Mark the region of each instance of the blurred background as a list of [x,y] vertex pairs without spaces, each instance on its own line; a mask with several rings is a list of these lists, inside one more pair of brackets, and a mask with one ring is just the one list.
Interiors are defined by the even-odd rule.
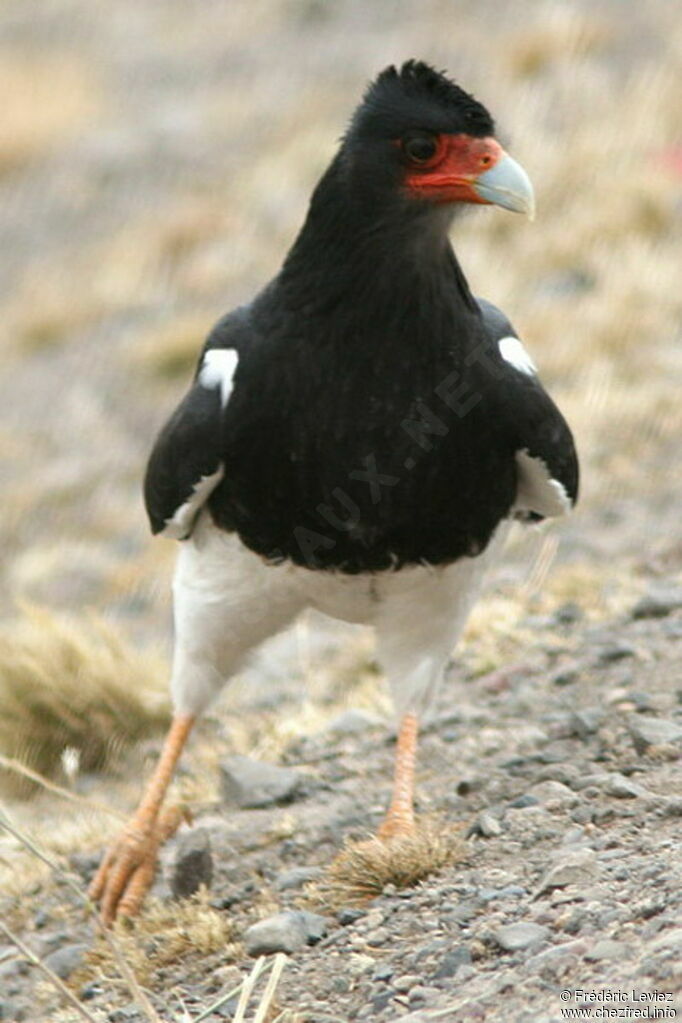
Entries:
[[[0,251],[1,409],[0,751],[48,771],[64,769],[64,749],[74,748],[82,766],[102,766],[113,743],[144,735],[168,713],[161,694],[145,703],[141,691],[163,694],[170,637],[170,578],[176,545],[149,537],[139,485],[153,436],[187,387],[203,337],[220,314],[253,295],[277,270],[305,215],[307,200],[368,80],[387,64],[418,56],[446,69],[494,112],[501,139],[534,180],[539,210],[534,224],[496,210],[474,210],[457,222],[454,245],[474,290],[506,309],[577,435],[584,475],[580,509],[564,527],[518,534],[474,618],[464,659],[474,673],[503,663],[523,641],[523,616],[575,601],[591,616],[611,615],[653,576],[679,573],[682,563],[680,510],[682,171],[682,8],[665,0],[506,0],[248,0],[121,0],[105,6],[78,0],[5,0],[0,8]],[[371,644],[364,632],[334,627],[318,618],[305,621],[263,658],[240,692],[257,710],[291,698],[291,720],[310,721],[310,698],[382,702],[371,676]]]

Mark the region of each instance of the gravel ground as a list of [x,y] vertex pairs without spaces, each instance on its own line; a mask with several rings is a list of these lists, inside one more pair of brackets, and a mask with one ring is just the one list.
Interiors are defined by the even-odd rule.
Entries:
[[[280,765],[254,772],[252,763],[230,756],[222,763],[226,798],[169,845],[155,895],[163,900],[191,877],[211,881],[210,902],[245,944],[194,955],[154,971],[152,987],[175,992],[165,1011],[179,1012],[179,995],[189,1010],[208,1007],[250,971],[250,954],[280,950],[292,953],[278,989],[278,1008],[295,1010],[306,1023],[334,1020],[474,1020],[555,1023],[565,1010],[610,991],[627,1018],[673,1018],[680,1010],[682,871],[678,839],[682,806],[679,783],[682,725],[681,657],[682,588],[662,582],[617,621],[590,626],[575,603],[560,608],[553,619],[525,622],[534,635],[527,662],[472,679],[455,669],[447,689],[447,704],[423,737],[418,787],[420,812],[463,823],[467,835],[464,859],[410,889],[387,888],[374,899],[314,912],[305,900],[306,884],[316,883],[344,838],[361,839],[377,825],[387,788],[392,748],[385,729],[366,714],[345,714],[328,730],[290,745]],[[63,976],[71,976],[86,1005],[114,1023],[144,1019],[126,997],[113,1001],[110,985],[80,977],[95,939],[68,888],[46,884],[25,926],[32,948]],[[35,978],[11,946],[0,948],[1,1019],[36,1021],[49,1017],[50,998],[34,1013]],[[100,853],[72,855],[71,867],[87,881]],[[206,1018],[231,1019],[235,997]],[[632,1016],[647,1004],[668,1011],[668,1016]]]

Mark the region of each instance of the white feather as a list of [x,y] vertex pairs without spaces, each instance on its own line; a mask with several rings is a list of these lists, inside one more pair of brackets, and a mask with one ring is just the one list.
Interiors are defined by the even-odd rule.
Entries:
[[526,448],[515,453],[518,472],[518,485],[514,512],[533,512],[546,517],[562,516],[572,508],[572,503],[562,483],[552,478],[544,461],[538,457],[531,456]]
[[461,559],[450,566],[414,566],[396,571],[352,575],[329,571],[314,571],[285,562],[271,565],[244,546],[236,534],[218,530],[207,514],[199,516],[191,537],[181,548],[174,582],[175,650],[171,688],[176,712],[199,714],[214,699],[226,681],[238,671],[255,648],[288,625],[304,608],[313,608],[337,619],[376,626],[378,659],[387,674],[398,715],[411,710],[422,716],[431,706],[449,658],[479,590],[483,574],[507,532],[508,523],[503,523],[482,556]]
[[233,387],[233,381],[238,362],[238,353],[233,349],[209,349],[204,356],[198,379],[201,385],[207,389],[220,388],[221,406],[225,409]]
[[513,336],[502,337],[498,342],[498,345],[501,357],[517,370],[528,375],[535,375],[537,371],[536,367],[527,351],[519,339]]
[[191,531],[195,517],[212,492],[223,478],[224,474],[224,467],[221,463],[218,469],[215,473],[202,477],[195,486],[191,495],[175,512],[171,518],[166,520],[166,524],[160,535],[175,539],[184,539]]

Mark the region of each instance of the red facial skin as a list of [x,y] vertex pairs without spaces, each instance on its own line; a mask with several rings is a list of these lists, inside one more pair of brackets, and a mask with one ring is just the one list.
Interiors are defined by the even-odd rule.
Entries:
[[430,160],[421,163],[411,162],[405,178],[405,185],[413,196],[439,203],[444,203],[456,201],[483,204],[491,203],[480,196],[472,188],[478,176],[491,169],[504,156],[504,150],[493,137],[480,138],[463,134],[438,136],[438,149]]

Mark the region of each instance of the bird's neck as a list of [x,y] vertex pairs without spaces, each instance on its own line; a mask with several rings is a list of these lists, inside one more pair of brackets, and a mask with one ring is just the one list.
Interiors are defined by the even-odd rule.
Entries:
[[444,207],[428,209],[407,201],[386,203],[352,198],[333,163],[313,194],[308,215],[277,280],[278,299],[293,311],[302,312],[308,317],[323,316],[328,320],[338,312],[348,332],[365,333],[374,326],[409,336],[441,321],[458,322],[464,330],[479,320],[479,312],[447,236],[453,214]]

